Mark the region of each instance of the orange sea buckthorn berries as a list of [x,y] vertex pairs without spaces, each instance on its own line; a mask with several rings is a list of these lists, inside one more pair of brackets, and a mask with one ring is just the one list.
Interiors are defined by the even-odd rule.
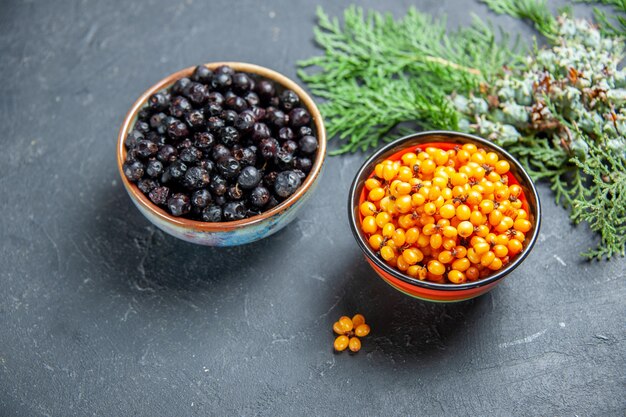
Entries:
[[[365,183],[364,200],[359,206],[362,230],[369,244],[387,264],[417,279],[445,283],[460,283],[483,278],[507,265],[513,257],[523,251],[526,235],[534,226],[528,214],[522,188],[511,176],[509,162],[500,158],[497,153],[467,143],[448,150],[430,146],[412,149],[397,157],[383,161],[375,166],[372,175]],[[353,331],[359,326],[353,322]]]
[[347,348],[354,353],[361,349],[361,342],[360,338],[367,336],[370,332],[370,327],[365,322],[365,317],[359,313],[350,318],[347,316],[342,316],[338,321],[333,324],[333,330],[338,336],[334,341],[334,349],[339,352],[343,351]]

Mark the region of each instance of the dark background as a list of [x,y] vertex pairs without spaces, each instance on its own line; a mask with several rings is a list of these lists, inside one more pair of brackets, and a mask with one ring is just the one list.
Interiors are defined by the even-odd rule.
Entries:
[[[315,2],[196,1],[16,2],[0,2],[0,210],[0,414],[9,416],[234,415],[623,415],[625,408],[625,259],[599,263],[585,263],[578,255],[596,240],[585,226],[573,227],[545,184],[539,187],[545,213],[542,232],[532,255],[493,292],[472,301],[447,306],[416,301],[389,288],[366,264],[349,230],[345,208],[349,185],[365,154],[330,158],[315,197],[290,226],[268,240],[229,249],[201,247],[179,241],[155,229],[135,210],[121,185],[115,163],[116,134],[128,107],[145,89],[169,73],[197,63],[237,59],[273,68],[295,79],[295,62],[320,52],[312,42]],[[369,1],[360,4],[400,15],[412,4],[434,15],[448,14],[451,29],[470,22],[472,11],[530,39],[532,32],[521,22],[488,13],[484,5],[464,0],[410,1]],[[358,355],[333,354],[331,325],[340,315],[363,312],[373,328]],[[321,0],[330,15],[339,15],[349,1]],[[590,8],[575,6],[578,16],[588,16]]]

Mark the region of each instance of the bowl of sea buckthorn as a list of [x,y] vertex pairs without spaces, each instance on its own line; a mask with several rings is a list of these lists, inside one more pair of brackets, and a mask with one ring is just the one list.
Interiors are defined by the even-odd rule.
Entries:
[[395,289],[419,299],[437,302],[453,302],[471,299],[489,291],[523,262],[535,244],[540,229],[541,211],[539,198],[532,180],[518,161],[498,145],[477,136],[450,131],[433,131],[409,135],[390,143],[371,156],[359,170],[351,186],[349,198],[349,216],[351,229],[368,262],[381,278]]

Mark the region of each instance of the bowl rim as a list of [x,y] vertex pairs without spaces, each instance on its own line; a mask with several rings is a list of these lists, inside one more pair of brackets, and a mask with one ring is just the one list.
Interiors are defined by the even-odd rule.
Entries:
[[301,198],[312,186],[320,174],[326,157],[327,138],[325,128],[321,114],[315,103],[308,93],[294,81],[274,70],[254,64],[231,61],[221,61],[201,64],[212,70],[225,65],[232,67],[235,71],[249,73],[266,78],[296,93],[304,106],[310,113],[315,126],[318,142],[318,148],[313,166],[304,181],[295,193],[279,204],[271,209],[254,216],[242,220],[212,223],[172,216],[163,209],[152,203],[146,195],[138,189],[137,185],[129,181],[123,173],[123,166],[127,152],[125,147],[124,140],[130,131],[138,113],[145,105],[149,97],[155,93],[169,87],[180,78],[191,76],[197,66],[188,67],[173,73],[163,78],[144,91],[133,104],[125,117],[119,130],[116,150],[118,170],[124,185],[134,201],[160,219],[171,225],[208,232],[229,231],[242,227],[258,224],[289,208]]
[[[350,187],[348,203],[348,215],[351,230],[358,244],[367,257],[378,267],[388,274],[409,284],[416,286],[433,290],[454,291],[473,289],[487,285],[501,279],[517,267],[529,254],[537,240],[541,225],[541,204],[535,185],[530,177],[518,160],[500,146],[492,142],[474,135],[460,132],[440,130],[419,132],[396,139],[378,150],[367,159],[358,170]],[[439,136],[438,140],[432,140],[441,142],[448,138],[456,137],[480,144],[497,152],[506,157],[509,163],[513,164],[522,178],[517,178],[519,182],[529,183],[529,190],[536,202],[536,225],[533,233],[526,247],[514,260],[504,268],[485,278],[472,282],[468,282],[461,284],[443,284],[420,280],[409,276],[391,267],[379,258],[364,240],[360,233],[354,202],[359,200],[361,189],[357,186],[365,174],[369,176],[370,172],[365,172],[366,167],[376,160],[380,159],[382,155],[401,144],[416,139],[425,139],[431,136]]]

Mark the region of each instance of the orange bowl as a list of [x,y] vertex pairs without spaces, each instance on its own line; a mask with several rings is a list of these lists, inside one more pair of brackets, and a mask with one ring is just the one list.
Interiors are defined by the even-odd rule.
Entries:
[[139,112],[146,104],[149,97],[157,92],[168,88],[180,78],[192,76],[195,66],[181,70],[166,77],[152,86],[139,97],[128,112],[120,129],[117,142],[117,163],[122,182],[132,201],[139,210],[148,220],[166,233],[189,242],[211,246],[233,246],[247,243],[264,238],[280,230],[293,220],[298,211],[308,199],[319,180],[326,154],[326,132],[320,112],[310,96],[296,83],[278,72],[253,64],[234,62],[215,62],[204,65],[213,70],[222,65],[228,65],[238,72],[243,72],[274,81],[278,90],[291,89],[296,93],[312,117],[315,133],[318,139],[318,148],[312,168],[297,191],[275,207],[256,216],[236,221],[211,223],[187,219],[173,216],[153,203],[138,189],[137,185],[129,181],[124,174],[122,168],[127,153],[124,140],[133,127]]
[[[351,230],[359,246],[364,253],[367,261],[382,279],[397,290],[419,299],[436,302],[454,302],[467,300],[483,294],[491,290],[506,276],[519,266],[528,255],[533,247],[539,234],[541,219],[541,208],[539,198],[534,183],[519,162],[501,147],[480,137],[462,133],[447,131],[432,131],[414,134],[395,140],[378,151],[365,162],[356,175],[349,192],[348,211]],[[533,226],[527,234],[524,249],[511,260],[505,267],[482,279],[476,281],[459,284],[431,282],[414,278],[390,266],[370,247],[367,236],[361,229],[361,215],[358,208],[365,198],[364,187],[365,181],[372,175],[376,165],[386,159],[397,160],[405,153],[414,151],[418,147],[432,146],[447,150],[466,143],[471,143],[490,152],[494,152],[510,163],[509,182],[519,184],[523,191],[520,198]]]

